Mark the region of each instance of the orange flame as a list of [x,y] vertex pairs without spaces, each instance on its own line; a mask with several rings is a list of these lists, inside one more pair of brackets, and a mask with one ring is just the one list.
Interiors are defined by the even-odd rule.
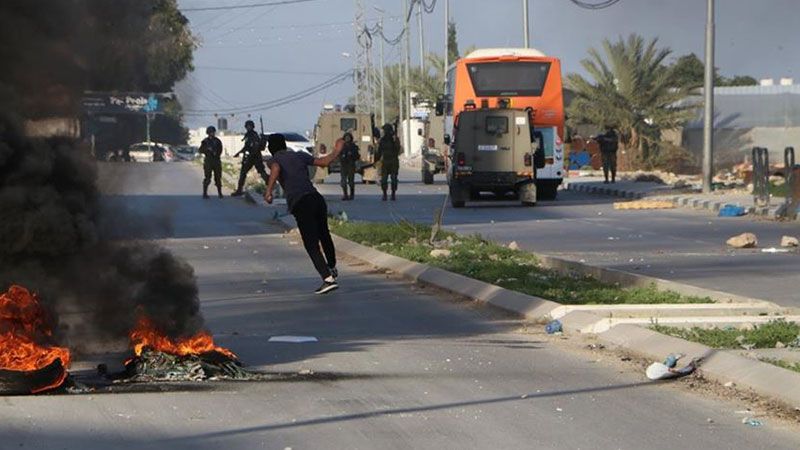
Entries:
[[145,348],[148,348],[165,353],[182,356],[199,354],[211,352],[217,352],[225,355],[231,358],[236,358],[235,354],[229,350],[215,345],[213,338],[209,332],[205,331],[201,331],[194,335],[189,337],[174,340],[166,336],[158,330],[151,320],[144,316],[140,316],[136,325],[129,335],[131,345],[136,356],[140,356]]
[[[67,348],[44,345],[40,342],[50,337],[52,333],[47,323],[47,314],[40,304],[37,296],[21,286],[13,285],[8,291],[0,295],[0,369],[16,371],[34,371],[45,367],[53,363],[56,359],[60,360],[64,369],[70,365],[70,353]],[[60,386],[66,378],[67,374],[66,370],[62,370],[60,377],[53,384],[37,388],[33,393],[39,392]]]

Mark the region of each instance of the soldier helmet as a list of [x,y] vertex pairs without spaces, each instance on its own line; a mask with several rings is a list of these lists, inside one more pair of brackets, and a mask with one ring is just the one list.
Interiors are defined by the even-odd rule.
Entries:
[[253,121],[251,120],[247,120],[245,123],[245,128],[252,129],[250,128],[255,128],[255,125]]
[[213,126],[208,126],[206,129],[206,133],[209,134],[215,133],[216,132],[216,128]]
[[342,139],[346,142],[349,140],[351,143],[354,139],[352,133],[348,132],[345,132],[342,137]]

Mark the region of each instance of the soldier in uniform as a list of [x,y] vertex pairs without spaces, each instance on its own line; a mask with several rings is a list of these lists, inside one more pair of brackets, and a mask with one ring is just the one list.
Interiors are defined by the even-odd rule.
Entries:
[[615,183],[617,168],[617,155],[619,139],[612,125],[606,126],[606,132],[597,137],[596,140],[600,146],[602,161],[602,165],[604,176],[604,183],[609,184],[609,172],[611,175],[611,183]]
[[[342,201],[354,200],[354,193],[356,164],[360,159],[359,148],[354,142],[353,136],[350,132],[346,132],[343,136],[342,150],[339,157],[341,166],[340,172],[341,178],[341,185],[343,192]],[[349,196],[348,193],[348,185],[349,187]]]
[[265,183],[268,182],[268,178],[262,157],[261,148],[261,136],[254,130],[255,126],[253,120],[247,120],[245,123],[246,133],[243,139],[244,145],[242,149],[233,156],[235,157],[244,154],[237,189],[230,195],[235,196],[239,196],[243,195],[243,190],[247,175],[254,166]]
[[215,136],[216,130],[215,126],[209,126],[206,131],[208,136],[200,144],[199,152],[204,155],[203,168],[204,168],[203,191],[203,199],[209,199],[207,191],[211,181],[212,173],[219,198],[223,197],[221,186],[221,174],[222,170],[221,157],[223,150],[221,140]]
[[391,124],[384,124],[383,129],[384,133],[378,144],[375,160],[381,162],[381,188],[383,193],[382,200],[387,201],[387,192],[389,177],[391,177],[391,201],[396,200],[396,192],[398,184],[399,158],[401,150],[400,144],[395,135],[394,130]]

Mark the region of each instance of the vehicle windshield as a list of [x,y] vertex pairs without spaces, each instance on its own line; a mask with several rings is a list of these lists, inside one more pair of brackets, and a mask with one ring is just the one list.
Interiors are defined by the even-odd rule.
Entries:
[[341,118],[340,121],[340,130],[343,132],[351,131],[356,129],[357,127],[357,119],[353,118]]
[[280,134],[284,136],[286,141],[291,142],[309,142],[309,140],[304,136],[298,133],[292,132],[281,132]]
[[475,63],[467,65],[472,84],[476,95],[481,97],[494,96],[541,96],[550,67],[550,62],[493,62],[489,63]]

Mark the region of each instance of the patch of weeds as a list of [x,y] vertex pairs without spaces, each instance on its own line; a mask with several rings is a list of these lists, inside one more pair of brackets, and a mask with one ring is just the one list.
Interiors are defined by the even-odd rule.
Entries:
[[796,362],[790,362],[778,359],[772,358],[760,358],[760,361],[764,362],[786,369],[794,371],[800,373],[800,363]]
[[658,325],[654,325],[650,328],[660,333],[700,343],[713,348],[727,349],[744,348],[748,349],[759,348],[774,348],[778,342],[785,344],[792,342],[800,336],[800,325],[794,322],[790,322],[780,319],[760,325],[756,325],[751,329],[721,328],[702,328],[694,327],[689,329]]
[[[686,296],[670,291],[660,291],[654,287],[623,288],[602,282],[590,277],[573,277],[561,275],[554,271],[539,267],[537,259],[532,253],[512,249],[483,239],[480,235],[462,236],[446,231],[440,231],[433,246],[428,243],[432,227],[408,222],[400,222],[393,224],[342,221],[332,217],[329,221],[332,232],[353,241],[376,248],[396,256],[437,267],[515,291],[547,299],[564,304],[652,304],[675,303],[699,303],[712,302],[707,298]],[[433,257],[430,253],[435,248],[442,248],[450,251],[449,256]]]

